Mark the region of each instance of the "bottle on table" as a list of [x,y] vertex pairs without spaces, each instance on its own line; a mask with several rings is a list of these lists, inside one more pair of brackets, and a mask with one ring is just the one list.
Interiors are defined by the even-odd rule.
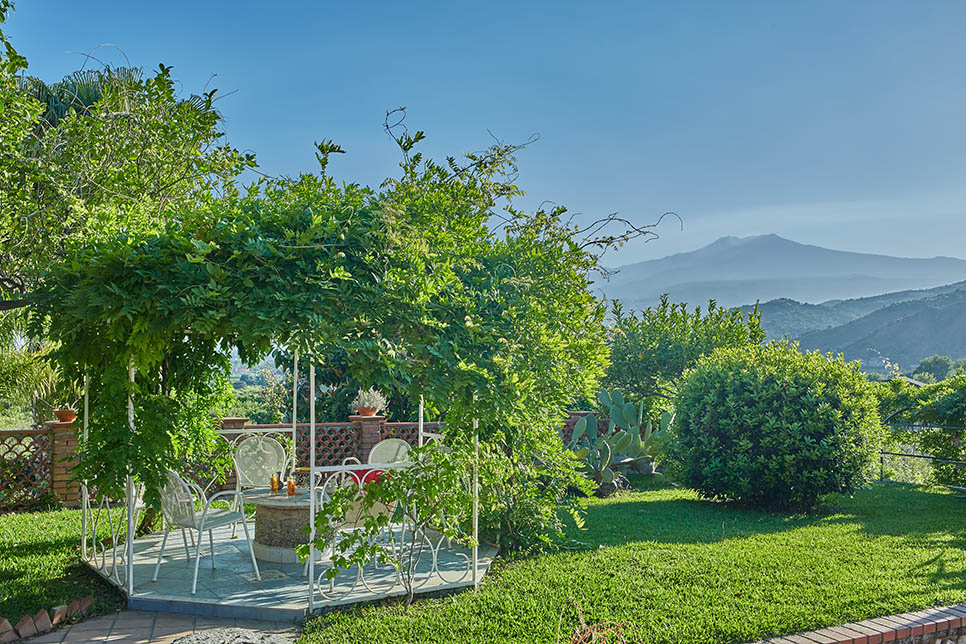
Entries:
[[295,481],[291,478],[289,478],[286,485],[286,491],[288,496],[294,496],[296,491]]

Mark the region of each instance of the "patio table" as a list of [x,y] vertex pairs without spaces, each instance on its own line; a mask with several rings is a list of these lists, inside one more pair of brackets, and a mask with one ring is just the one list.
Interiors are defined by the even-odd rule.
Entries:
[[308,538],[302,529],[310,523],[310,496],[308,488],[299,488],[294,496],[288,496],[283,488],[277,493],[272,494],[268,488],[258,488],[246,491],[244,495],[245,502],[254,504],[256,508],[255,523],[255,535],[252,545],[255,557],[260,560],[276,563],[300,563],[294,548],[298,545],[305,543]]

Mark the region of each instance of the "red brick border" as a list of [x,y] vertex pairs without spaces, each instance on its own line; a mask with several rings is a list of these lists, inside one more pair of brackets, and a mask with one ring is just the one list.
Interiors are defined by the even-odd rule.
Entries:
[[814,631],[765,639],[760,643],[779,644],[882,644],[905,639],[910,637],[955,631],[966,627],[966,604],[957,604],[950,606],[930,609],[848,623]]

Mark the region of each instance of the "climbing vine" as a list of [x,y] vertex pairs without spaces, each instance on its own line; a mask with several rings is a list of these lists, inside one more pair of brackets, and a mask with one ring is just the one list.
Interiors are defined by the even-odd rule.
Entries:
[[[398,122],[386,127],[404,154],[400,177],[387,180],[380,189],[338,183],[325,173],[261,181],[243,193],[232,191],[193,208],[176,209],[158,234],[136,239],[110,235],[78,247],[68,262],[50,267],[34,297],[33,321],[60,343],[53,357],[73,376],[89,375],[92,400],[88,442],[78,471],[106,494],[116,494],[128,472],[147,484],[147,501],[156,503],[164,469],[210,447],[232,348],[250,364],[277,348],[319,361],[334,354],[360,384],[425,397],[431,415],[445,418],[449,443],[465,442],[477,418],[495,481],[484,481],[483,516],[504,529],[512,522],[521,542],[560,531],[559,505],[567,488],[578,479],[570,460],[557,458],[562,446],[556,429],[564,407],[596,390],[608,358],[602,306],[589,289],[603,249],[626,241],[627,234],[593,239],[570,223],[563,208],[526,214],[514,207],[517,146],[497,144],[485,152],[437,164],[413,149],[423,135],[398,130]],[[528,504],[525,512],[499,491],[510,484]],[[124,407],[129,393],[136,404],[134,432],[129,431]],[[328,143],[317,147],[324,170],[337,146]],[[130,364],[137,373],[133,386],[126,379]]]

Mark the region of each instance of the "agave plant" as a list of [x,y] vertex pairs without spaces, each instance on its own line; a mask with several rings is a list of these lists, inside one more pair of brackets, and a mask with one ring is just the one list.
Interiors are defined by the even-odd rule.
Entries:
[[668,429],[673,417],[669,412],[662,412],[659,429],[654,429],[651,421],[643,422],[643,402],[637,406],[626,402],[620,391],[616,389],[610,392],[602,389],[598,397],[604,408],[609,410],[608,429],[600,433],[598,419],[594,414],[588,414],[577,421],[568,447],[574,452],[574,457],[580,461],[580,469],[598,485],[598,495],[616,490],[621,482],[623,472],[646,461],[655,464],[663,452],[668,434]]

